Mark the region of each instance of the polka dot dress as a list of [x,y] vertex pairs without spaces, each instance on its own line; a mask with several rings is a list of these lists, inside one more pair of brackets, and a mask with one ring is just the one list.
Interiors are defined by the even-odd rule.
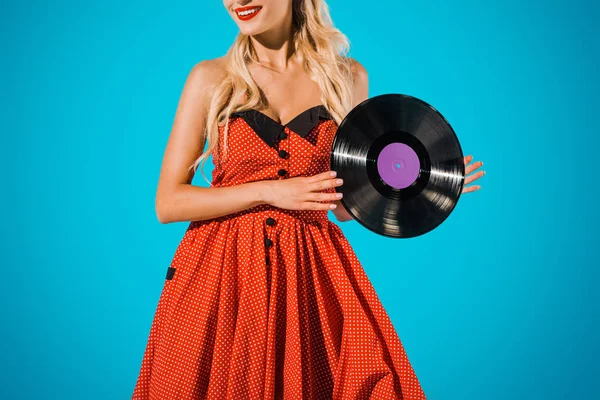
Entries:
[[[140,400],[228,399],[235,400],[268,399],[302,400],[419,399],[426,398],[393,326],[359,261],[338,225],[328,219],[328,210],[287,210],[263,204],[253,208],[209,220],[192,221],[177,249],[165,278],[132,398]],[[230,186],[252,181],[312,175],[330,170],[330,151],[337,125],[323,105],[304,111],[285,126],[256,110],[233,113],[230,120],[227,159],[222,154],[223,136],[218,150],[213,153],[212,187]]]

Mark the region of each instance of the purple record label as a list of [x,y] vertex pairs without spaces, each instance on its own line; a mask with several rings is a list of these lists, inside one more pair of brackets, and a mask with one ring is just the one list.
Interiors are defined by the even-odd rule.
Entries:
[[420,164],[419,159],[415,151],[409,146],[403,143],[390,143],[382,149],[377,159],[377,169],[380,176],[386,184],[396,189],[402,189],[407,187],[414,183],[418,176],[420,171]]

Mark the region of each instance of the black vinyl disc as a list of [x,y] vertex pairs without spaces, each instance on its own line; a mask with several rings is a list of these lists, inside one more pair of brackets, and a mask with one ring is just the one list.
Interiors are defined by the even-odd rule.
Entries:
[[331,167],[344,182],[337,190],[344,194],[341,203],[358,222],[375,233],[394,238],[408,238],[425,234],[438,226],[450,215],[457,203],[463,189],[465,170],[463,153],[456,134],[445,118],[429,104],[412,96],[400,94],[385,94],[365,100],[350,111],[338,127],[331,150]]

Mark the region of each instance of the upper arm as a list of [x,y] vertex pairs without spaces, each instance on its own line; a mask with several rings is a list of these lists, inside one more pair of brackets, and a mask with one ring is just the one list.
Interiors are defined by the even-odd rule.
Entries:
[[193,177],[194,172],[189,168],[201,153],[205,144],[205,122],[211,93],[220,78],[216,60],[204,60],[193,66],[187,77],[178,103],[171,131],[163,157],[157,191],[157,205],[164,195],[181,183],[190,183]]
[[[353,86],[352,90],[353,98],[353,108],[368,98],[368,74],[366,68],[355,59],[351,58],[353,79]],[[338,221],[342,222],[352,220],[353,218],[342,205],[340,200],[333,201],[338,206],[332,211]]]

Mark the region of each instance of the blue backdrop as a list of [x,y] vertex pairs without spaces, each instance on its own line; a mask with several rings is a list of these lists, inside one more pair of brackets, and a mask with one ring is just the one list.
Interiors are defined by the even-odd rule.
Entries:
[[[401,92],[421,98],[436,107],[453,125],[465,153],[485,162],[480,191],[463,195],[453,213],[440,227],[421,237],[405,240],[374,235],[355,222],[339,223],[361,260],[393,322],[429,399],[589,399],[597,397],[599,345],[597,233],[599,219],[596,166],[600,127],[598,120],[599,12],[595,2],[578,0],[516,1],[434,0],[423,2],[329,0],[334,23],[352,40],[352,53],[370,72],[370,96]],[[1,357],[1,399],[130,399],[164,277],[187,223],[161,225],[155,216],[154,199],[160,164],[184,81],[194,63],[224,54],[238,30],[219,1],[63,1],[2,4],[2,144],[3,164],[1,244],[3,269],[0,344]],[[193,183],[207,186],[199,173]]]

